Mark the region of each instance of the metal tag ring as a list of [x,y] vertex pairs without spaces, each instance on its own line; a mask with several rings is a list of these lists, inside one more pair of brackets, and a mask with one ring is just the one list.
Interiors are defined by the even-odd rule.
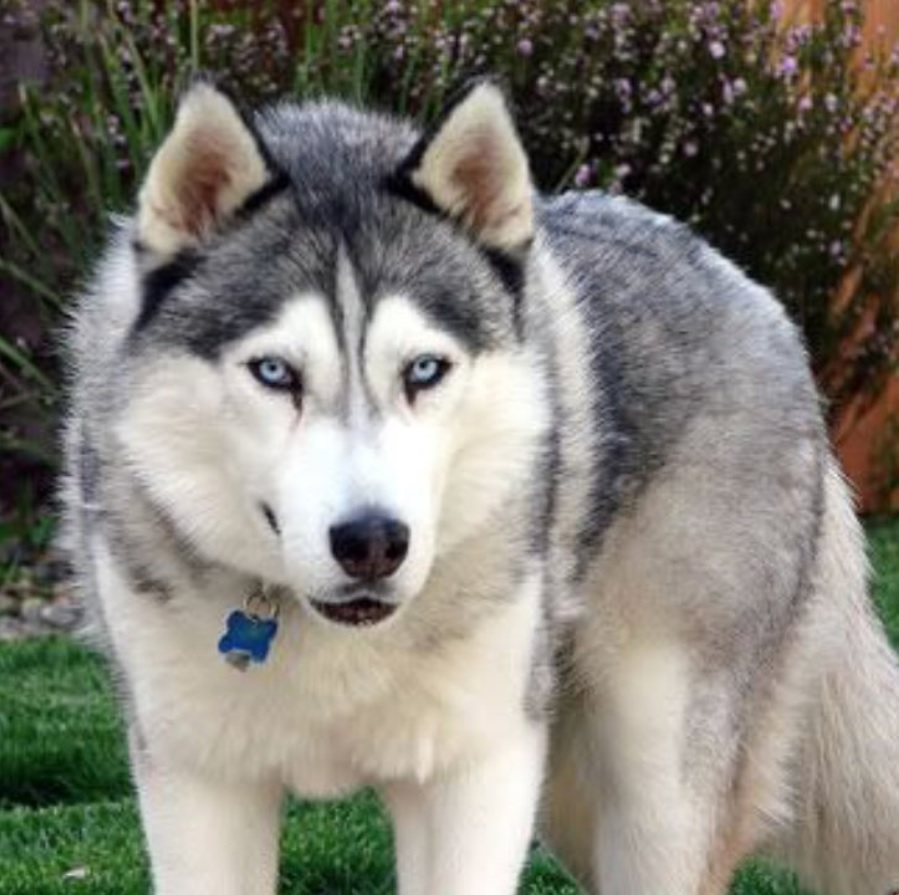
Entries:
[[277,620],[280,609],[280,602],[267,586],[261,585],[247,596],[244,606],[247,615],[256,620]]

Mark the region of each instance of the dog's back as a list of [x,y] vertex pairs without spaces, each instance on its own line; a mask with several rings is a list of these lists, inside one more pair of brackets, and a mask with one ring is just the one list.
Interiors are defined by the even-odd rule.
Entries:
[[579,306],[592,345],[594,468],[590,478],[593,503],[579,543],[583,552],[575,566],[587,610],[577,633],[555,743],[544,814],[551,841],[582,880],[605,892],[720,892],[743,857],[762,848],[786,858],[816,889],[847,895],[887,891],[899,884],[899,671],[867,599],[863,541],[848,492],[830,454],[817,396],[798,335],[774,300],[678,225],[622,200],[584,195],[556,200],[543,210],[550,244],[578,290]]

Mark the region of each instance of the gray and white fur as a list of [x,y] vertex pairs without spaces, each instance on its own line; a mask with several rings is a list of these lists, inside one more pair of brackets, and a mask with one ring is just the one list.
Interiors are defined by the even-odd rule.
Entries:
[[[684,227],[626,200],[595,193],[537,196],[510,115],[496,86],[480,81],[423,134],[405,122],[331,103],[277,105],[246,121],[214,86],[199,82],[183,98],[174,128],[154,159],[132,218],[120,222],[71,323],[72,401],[66,436],[66,535],[97,634],[114,658],[127,707],[133,768],[157,895],[272,895],[276,885],[279,806],[285,790],[316,798],[374,786],[394,819],[400,895],[513,895],[534,827],[588,891],[608,895],[721,895],[740,861],[759,851],[784,860],[821,894],[882,895],[899,887],[899,670],[867,597],[863,538],[831,451],[800,338],[778,303]],[[239,672],[216,652],[225,618],[261,586],[278,602],[280,628],[267,661]]]

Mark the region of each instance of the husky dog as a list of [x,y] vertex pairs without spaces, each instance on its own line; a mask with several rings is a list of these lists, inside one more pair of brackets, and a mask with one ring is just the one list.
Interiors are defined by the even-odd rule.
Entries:
[[882,895],[899,886],[899,670],[867,598],[863,539],[831,452],[800,338],[777,302],[682,226],[624,199],[589,193],[540,198],[500,89],[478,81],[424,134],[405,122],[331,103],[279,104],[247,119],[208,81],[190,88],[144,182],[134,217],[120,224],[72,323],[73,403],[67,431],[68,533],[80,580],[119,671],[129,719],[130,755],[158,895],[270,895],[276,890],[279,807],[286,790],[314,799],[375,787],[393,818],[401,895],[513,895],[535,828],[588,891],[605,895],[721,895],[744,857],[760,851],[784,859],[822,894]]

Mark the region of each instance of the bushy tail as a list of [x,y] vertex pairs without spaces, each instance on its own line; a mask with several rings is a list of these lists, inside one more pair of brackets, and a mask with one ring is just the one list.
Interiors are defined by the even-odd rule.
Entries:
[[816,651],[825,669],[810,707],[809,727],[797,770],[796,815],[787,835],[777,849],[799,873],[804,883],[815,891],[829,895],[883,895],[899,889],[899,664],[873,611],[866,592],[867,576],[862,530],[854,516],[846,487],[835,465],[828,474],[817,584],[811,634],[822,648]]

